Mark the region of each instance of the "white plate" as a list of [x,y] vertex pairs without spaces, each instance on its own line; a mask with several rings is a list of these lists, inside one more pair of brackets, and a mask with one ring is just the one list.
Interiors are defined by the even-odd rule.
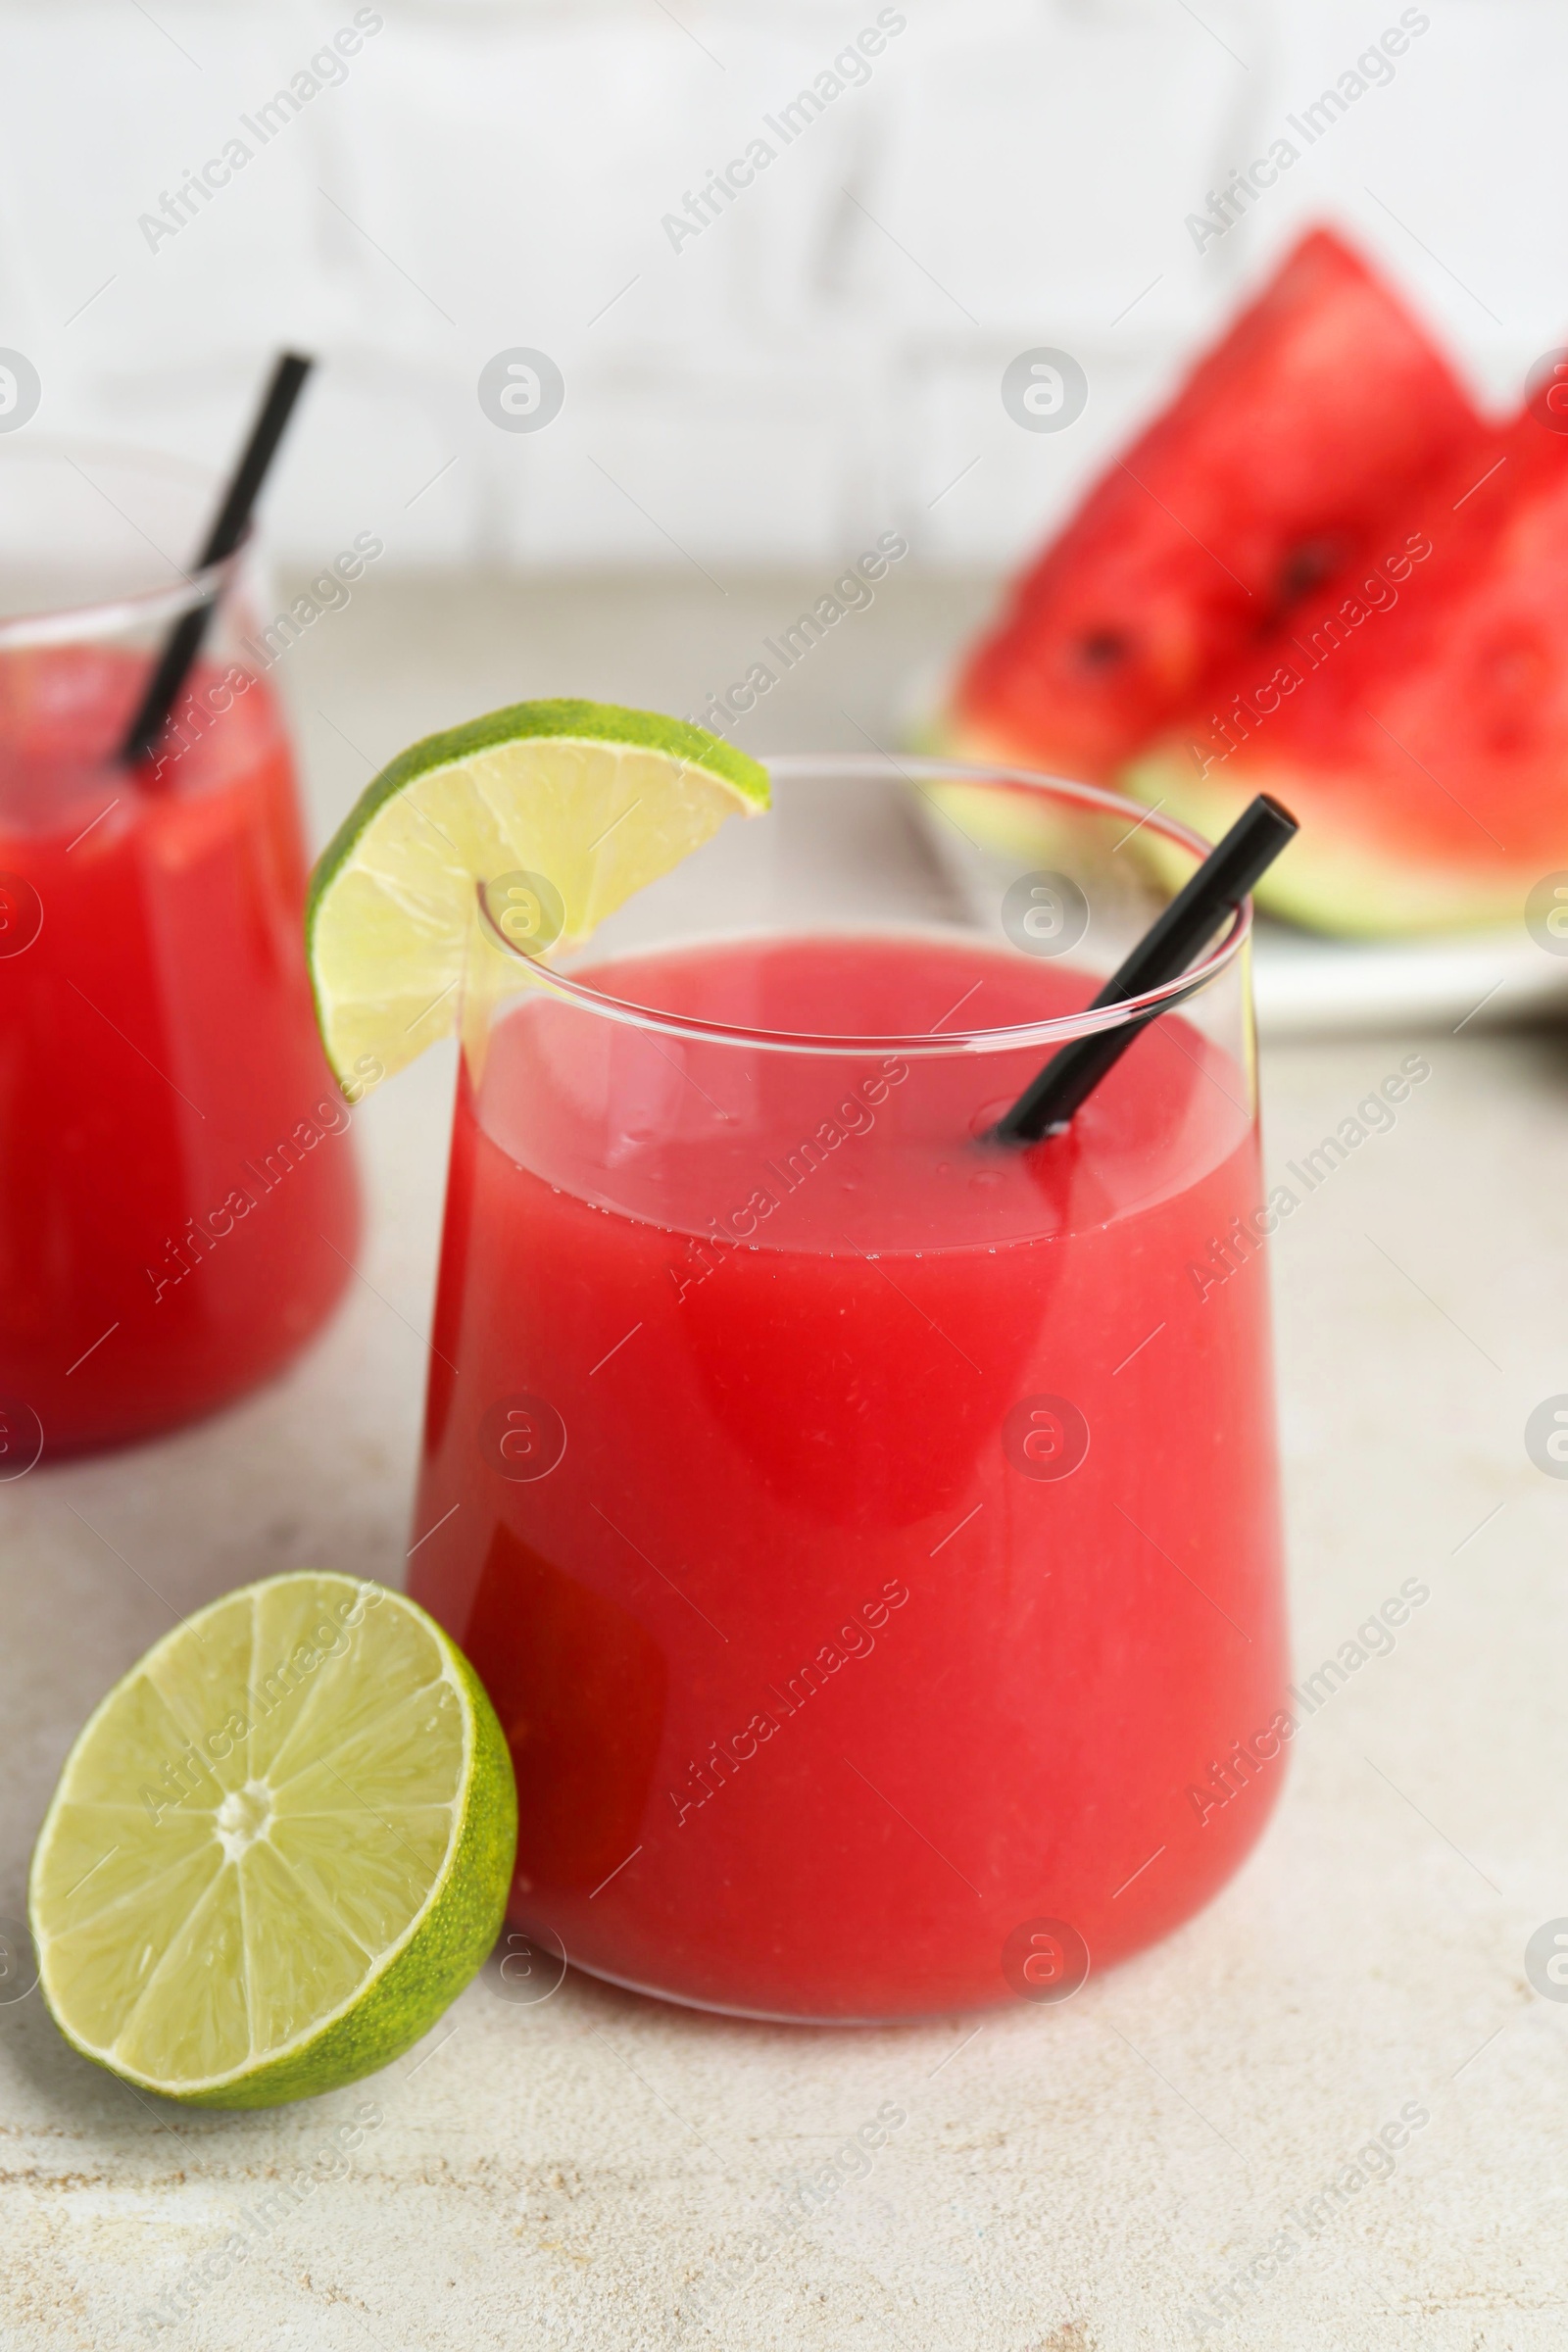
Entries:
[[1568,957],[1541,949],[1521,926],[1411,940],[1348,941],[1307,934],[1260,917],[1256,926],[1253,971],[1259,1031],[1266,1036],[1331,1035],[1419,1024],[1455,1030],[1498,1024],[1568,1001]]
[[[1568,953],[1557,956],[1539,946],[1521,925],[1413,939],[1348,940],[1308,933],[1259,915],[1256,924],[1252,974],[1259,1031],[1266,1037],[1331,1036],[1419,1025],[1458,1030],[1500,1024],[1568,1002]],[[978,916],[990,923],[1003,893],[1019,869],[1017,861],[960,843],[952,826],[941,821],[924,794],[909,797],[929,850]]]
[[[1419,1024],[1456,1029],[1499,1025],[1568,1002],[1568,952],[1560,956],[1540,948],[1521,925],[1421,938],[1356,941],[1312,934],[1259,915],[1254,930],[1254,993],[1259,1034],[1276,1037],[1351,1034]],[[930,742],[935,714],[950,707],[952,665],[935,663],[906,679],[897,712],[901,737],[911,746]],[[920,803],[923,833],[943,867],[969,893],[978,879],[966,853],[956,854],[952,828],[932,821],[928,803]]]

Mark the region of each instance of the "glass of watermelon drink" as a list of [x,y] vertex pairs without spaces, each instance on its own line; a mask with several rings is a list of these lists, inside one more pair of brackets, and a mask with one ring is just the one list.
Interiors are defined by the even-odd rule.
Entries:
[[[530,881],[512,877],[505,928],[488,886],[484,951],[505,980],[469,983],[410,1587],[464,1644],[494,1699],[514,1755],[521,1820],[512,1917],[559,1955],[622,1984],[705,2007],[780,2020],[863,2021],[1055,1996],[1188,1919],[1238,1868],[1273,1804],[1288,1716],[1266,1273],[1245,906],[1183,982],[1101,1013],[1083,1007],[1203,852],[1186,830],[1099,790],[991,770],[852,758],[776,760],[771,813],[730,826],[556,967],[527,954]],[[1024,802],[1052,843],[1053,872],[957,906],[908,833],[902,780],[962,787],[967,819],[1000,835]],[[1058,1044],[1163,1006],[1060,1136],[1020,1150],[987,1131]]]
[[[217,1407],[281,1367],[318,1328],[342,1289],[358,1234],[358,1191],[343,1102],[318,1047],[300,943],[304,865],[291,748],[251,619],[234,562],[190,578],[181,567],[214,504],[211,478],[183,465],[84,445],[25,443],[0,456],[0,1476],[15,1476],[36,1459],[146,1437]],[[115,755],[170,630],[187,611],[219,593],[223,601],[157,757],[126,769]]]

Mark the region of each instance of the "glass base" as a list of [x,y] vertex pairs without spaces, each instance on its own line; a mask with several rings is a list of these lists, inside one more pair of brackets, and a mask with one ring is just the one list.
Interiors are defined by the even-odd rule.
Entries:
[[739,2021],[812,2029],[823,2028],[864,2029],[927,2024],[1005,2005],[1001,1999],[967,2008],[908,2011],[870,2016],[820,2016],[808,2013],[782,2013],[701,1999],[655,1985],[644,1984],[573,1960],[568,1963],[575,1972],[623,1990],[699,2013],[731,2018]]

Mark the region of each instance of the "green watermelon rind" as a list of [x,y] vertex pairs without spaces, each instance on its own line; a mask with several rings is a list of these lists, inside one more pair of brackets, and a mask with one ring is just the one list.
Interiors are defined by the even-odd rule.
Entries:
[[[1522,922],[1527,888],[1537,877],[1480,871],[1473,861],[1462,865],[1424,861],[1410,840],[1386,845],[1347,824],[1342,808],[1336,808],[1333,823],[1315,832],[1308,814],[1298,837],[1254,888],[1259,908],[1306,929],[1346,937],[1400,936],[1482,930]],[[1131,762],[1118,781],[1128,796],[1172,815],[1208,840],[1217,840],[1257,793],[1267,793],[1297,813],[1311,811],[1321,781],[1285,763],[1255,760],[1234,784],[1196,778],[1189,752],[1157,748]],[[1376,802],[1370,782],[1365,799]]]

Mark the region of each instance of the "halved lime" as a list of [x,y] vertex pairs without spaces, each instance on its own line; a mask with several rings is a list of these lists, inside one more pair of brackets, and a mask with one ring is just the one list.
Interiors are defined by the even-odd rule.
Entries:
[[461,1651],[418,1606],[383,1587],[335,1574],[301,1571],[239,1589],[180,1623],[106,1695],[72,1749],[34,1850],[28,1901],[44,1997],[73,2046],[131,2083],[193,2104],[239,2108],[268,2105],[335,2088],[390,2062],[423,2034],[482,1964],[501,1925],[514,1860],[517,1807],[509,1752],[489,1701]]
[[307,911],[307,943],[320,1029],[333,1069],[350,1092],[402,1066],[455,1024],[481,887],[504,883],[517,924],[505,926],[529,951],[579,942],[635,891],[668,871],[737,810],[758,813],[770,802],[765,769],[734,747],[693,725],[661,714],[581,701],[544,701],[514,706],[415,745],[398,756],[368,787],[315,868]]

